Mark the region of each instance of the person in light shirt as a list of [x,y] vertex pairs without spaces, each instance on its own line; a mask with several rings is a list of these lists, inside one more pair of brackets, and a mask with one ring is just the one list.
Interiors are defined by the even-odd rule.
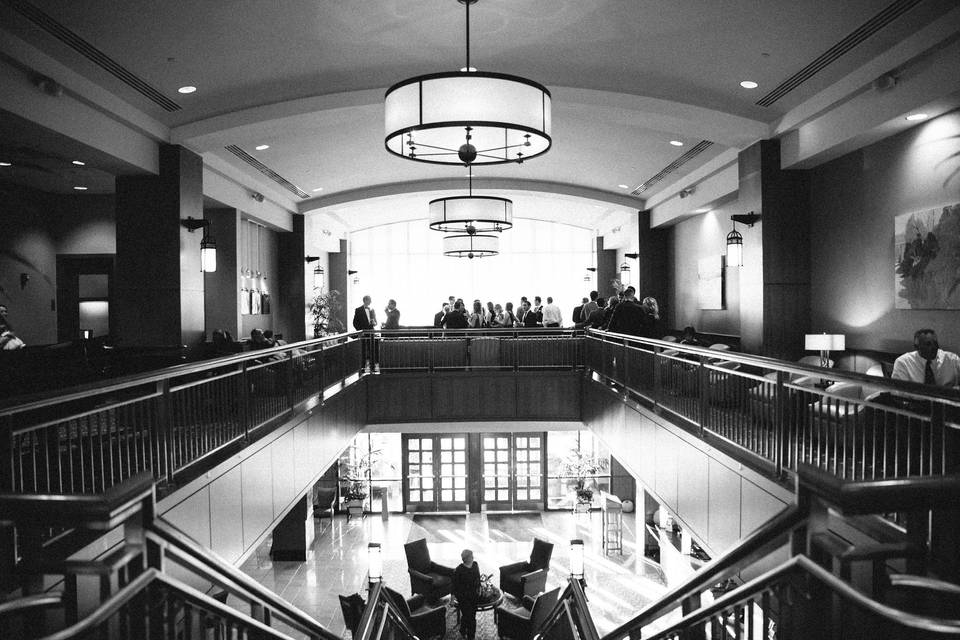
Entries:
[[906,353],[897,358],[893,366],[892,378],[943,387],[957,387],[960,382],[960,357],[955,353],[940,349],[936,333],[931,329],[920,329],[914,335],[914,344],[916,351]]
[[562,323],[561,309],[554,303],[552,297],[548,296],[546,305],[542,307],[542,323],[544,327],[560,327]]

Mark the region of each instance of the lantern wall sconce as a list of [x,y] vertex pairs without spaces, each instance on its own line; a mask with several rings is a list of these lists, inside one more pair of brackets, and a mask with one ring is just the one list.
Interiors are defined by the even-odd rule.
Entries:
[[353,275],[352,282],[354,285],[358,285],[360,281],[360,279],[358,275],[358,271],[354,270],[347,270],[348,278]]
[[216,271],[216,244],[214,239],[209,233],[210,221],[205,219],[196,219],[191,216],[186,219],[181,219],[181,225],[186,228],[192,233],[197,229],[203,229],[203,235],[201,239],[201,271],[208,273]]
[[581,539],[574,539],[570,541],[569,553],[570,551],[570,577],[577,579],[583,579],[584,575],[584,541]]
[[368,579],[370,584],[382,582],[383,578],[383,569],[382,548],[380,543],[368,543],[367,551],[368,573]]
[[743,266],[743,237],[736,229],[736,222],[752,227],[762,217],[753,211],[746,214],[736,214],[731,216],[731,219],[734,224],[733,230],[726,236],[727,254],[727,266],[732,267],[738,267]]

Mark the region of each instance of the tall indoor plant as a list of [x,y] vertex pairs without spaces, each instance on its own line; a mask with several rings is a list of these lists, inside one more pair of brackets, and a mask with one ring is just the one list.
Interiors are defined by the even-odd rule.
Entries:
[[564,475],[575,479],[576,500],[578,504],[591,504],[593,496],[593,490],[585,487],[587,477],[592,476],[607,469],[609,462],[608,458],[589,454],[582,451],[579,446],[571,450],[564,462],[563,471]]
[[321,288],[316,288],[309,304],[309,309],[313,322],[314,338],[341,333],[345,330],[343,322],[339,319],[343,306],[340,293],[337,289],[324,292]]

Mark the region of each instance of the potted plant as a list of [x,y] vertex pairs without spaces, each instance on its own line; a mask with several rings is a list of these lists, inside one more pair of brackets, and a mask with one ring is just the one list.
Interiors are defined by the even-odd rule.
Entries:
[[593,499],[593,490],[585,487],[587,477],[606,470],[609,462],[608,458],[586,454],[578,447],[571,450],[564,462],[563,475],[575,478],[574,488],[576,496],[574,511],[588,511]]
[[372,479],[372,470],[380,461],[382,451],[377,448],[357,457],[351,456],[351,461],[345,464],[343,477],[349,482],[347,490],[343,494],[344,506],[347,510],[349,516],[362,515],[364,511],[365,501],[367,497],[367,490]]
[[309,309],[313,322],[314,338],[341,333],[345,330],[344,323],[338,318],[342,309],[341,293],[335,289],[324,293],[320,288],[316,288],[309,304]]
[[343,497],[345,506],[350,517],[357,516],[362,516],[364,511],[364,504],[367,494],[364,490],[364,483],[358,480],[353,480]]

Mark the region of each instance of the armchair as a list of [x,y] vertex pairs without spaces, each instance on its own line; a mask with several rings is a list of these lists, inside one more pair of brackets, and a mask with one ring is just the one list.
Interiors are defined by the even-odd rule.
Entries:
[[425,538],[404,545],[411,585],[411,593],[416,594],[423,594],[428,602],[433,602],[451,592],[454,569],[432,562]]
[[[495,611],[495,618],[497,626],[498,635],[502,637],[509,637],[515,640],[531,640],[535,631],[541,626],[546,618],[557,603],[560,591],[559,586],[534,598],[524,598],[524,605],[517,605],[510,603],[501,604]],[[528,603],[530,608],[525,608]]]
[[384,585],[384,592],[393,605],[397,607],[406,620],[421,639],[444,636],[446,631],[446,609],[445,605],[432,606],[428,605],[424,595],[415,595],[409,599],[405,599],[401,594]]
[[352,637],[356,635],[357,628],[362,617],[365,607],[365,603],[362,597],[358,594],[353,594],[349,596],[338,595],[342,614],[344,619],[345,627],[350,633]]
[[553,549],[553,544],[534,538],[533,547],[529,561],[521,561],[500,567],[500,588],[504,593],[508,593],[521,600],[526,595],[535,595],[545,590],[546,581]]

